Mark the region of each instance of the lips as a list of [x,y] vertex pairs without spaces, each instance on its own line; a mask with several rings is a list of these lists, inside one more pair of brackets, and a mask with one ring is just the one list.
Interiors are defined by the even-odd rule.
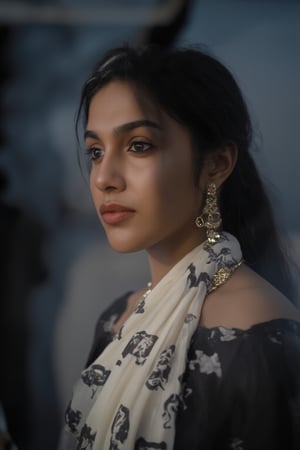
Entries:
[[104,222],[111,225],[117,224],[131,217],[137,212],[133,209],[119,204],[110,203],[112,204],[105,204],[101,205],[100,210],[99,210]]

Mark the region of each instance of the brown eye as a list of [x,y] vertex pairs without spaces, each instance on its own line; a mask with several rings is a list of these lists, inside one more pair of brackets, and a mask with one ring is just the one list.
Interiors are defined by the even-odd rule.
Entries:
[[144,153],[152,149],[153,147],[153,145],[148,142],[140,141],[136,141],[132,143],[129,150],[135,153]]
[[93,161],[97,160],[103,156],[104,151],[100,148],[95,147],[91,147],[86,149],[86,153],[92,161]]

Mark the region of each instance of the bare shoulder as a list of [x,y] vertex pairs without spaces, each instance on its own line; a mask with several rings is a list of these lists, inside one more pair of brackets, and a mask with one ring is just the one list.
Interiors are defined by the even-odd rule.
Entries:
[[247,329],[258,323],[282,318],[295,320],[300,322],[300,313],[290,301],[285,296],[269,283],[248,267],[243,264],[232,276],[227,282],[215,291],[208,295],[203,306],[200,321],[200,325],[209,328],[220,326],[231,328]]

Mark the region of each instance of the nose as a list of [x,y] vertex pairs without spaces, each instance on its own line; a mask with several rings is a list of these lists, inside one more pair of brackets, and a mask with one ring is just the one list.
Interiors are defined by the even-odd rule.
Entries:
[[121,158],[114,156],[111,154],[106,153],[103,157],[101,161],[92,168],[92,174],[93,181],[95,185],[99,190],[104,191],[121,191],[125,189],[126,185],[124,175],[123,164]]

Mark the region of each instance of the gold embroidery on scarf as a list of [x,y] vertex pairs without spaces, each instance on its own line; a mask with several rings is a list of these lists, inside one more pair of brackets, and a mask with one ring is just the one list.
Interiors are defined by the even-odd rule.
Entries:
[[242,260],[233,266],[229,267],[223,267],[217,271],[215,275],[213,276],[211,284],[208,287],[207,291],[208,295],[210,293],[219,287],[227,281],[238,267],[245,261]]

